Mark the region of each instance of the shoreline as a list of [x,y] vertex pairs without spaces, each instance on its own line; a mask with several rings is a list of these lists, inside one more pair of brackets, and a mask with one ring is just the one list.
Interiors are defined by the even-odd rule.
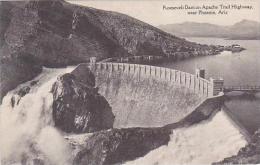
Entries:
[[232,46],[219,46],[218,44],[217,48],[209,51],[202,51],[182,52],[178,52],[172,53],[172,55],[165,56],[161,56],[143,55],[136,56],[118,57],[113,57],[101,60],[103,62],[113,62],[124,63],[143,64],[158,64],[166,62],[177,62],[183,60],[192,58],[196,57],[209,56],[219,55],[225,51],[227,51],[233,53],[240,52],[247,49],[240,47],[237,49],[233,49]]

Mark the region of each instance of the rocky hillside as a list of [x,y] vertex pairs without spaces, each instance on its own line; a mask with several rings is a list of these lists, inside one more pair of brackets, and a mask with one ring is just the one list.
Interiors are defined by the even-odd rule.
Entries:
[[205,54],[214,48],[189,42],[183,39],[173,36],[147,24],[126,15],[114,12],[109,12],[81,6],[77,6],[61,0],[51,1],[22,1],[12,2],[10,1],[0,2],[0,63],[1,67],[0,92],[1,90],[0,101],[5,93],[19,84],[32,78],[40,72],[42,66],[53,67],[58,67],[75,64],[88,61],[90,56],[95,56],[100,59],[110,57],[115,57],[139,55],[171,56],[173,52],[186,52],[201,51],[201,54]]
[[89,8],[96,15],[99,20],[109,32],[113,34],[113,37],[117,40],[119,45],[123,47],[129,53],[135,55],[159,55],[166,56],[168,50],[175,51],[179,48],[184,47],[189,48],[193,50],[197,47],[199,47],[199,45],[189,42],[181,38],[175,37],[174,35],[170,35],[150,25],[125,15],[114,12],[110,12]]
[[178,36],[193,37],[221,37],[231,39],[246,39],[251,40],[260,39],[260,23],[255,21],[245,20],[241,20],[243,21],[238,22],[233,25],[229,26],[223,26],[207,23],[186,22],[178,24],[172,24],[160,25],[159,28],[165,31]]

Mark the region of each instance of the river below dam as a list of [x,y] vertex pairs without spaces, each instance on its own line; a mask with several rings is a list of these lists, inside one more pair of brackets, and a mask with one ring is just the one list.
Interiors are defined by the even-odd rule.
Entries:
[[[224,85],[228,86],[251,85],[260,85],[260,54],[259,56],[260,48],[260,40],[227,40],[220,38],[187,38],[187,40],[203,44],[223,45],[223,46],[227,45],[238,44],[247,49],[243,51],[235,53],[227,52],[223,52],[219,55],[211,56],[205,56],[187,59],[182,61],[174,62],[166,62],[159,65],[161,66],[180,70],[191,73],[194,73],[196,67],[200,67],[206,69],[206,78],[208,79],[211,77],[217,78],[220,77],[224,78]],[[228,108],[237,118],[251,134],[255,132],[260,126],[260,94],[258,93],[253,96],[243,95],[239,92],[233,92],[228,94],[226,99],[225,104]]]

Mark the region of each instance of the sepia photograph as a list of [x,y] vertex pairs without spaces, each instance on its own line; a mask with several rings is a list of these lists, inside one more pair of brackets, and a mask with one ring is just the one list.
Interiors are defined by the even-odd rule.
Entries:
[[260,0],[254,0],[0,0],[0,165],[197,165],[260,164]]

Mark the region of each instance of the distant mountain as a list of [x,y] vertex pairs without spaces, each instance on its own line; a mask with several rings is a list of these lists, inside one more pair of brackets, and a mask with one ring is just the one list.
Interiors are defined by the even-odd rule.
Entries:
[[256,39],[260,39],[260,22],[253,21],[249,20],[243,20],[231,26],[221,26],[213,24],[206,23],[186,22],[178,24],[172,24],[160,25],[159,28],[174,35],[184,37],[221,37],[229,39],[252,39],[252,40]]
[[91,56],[99,57],[99,59],[113,57],[119,57],[141,55],[164,56],[170,56],[172,52],[188,52],[198,51],[205,52],[213,48],[206,45],[200,45],[172,35],[141,21],[120,13],[101,10],[71,4],[62,0],[34,0],[30,1],[0,1],[0,98],[0,103],[2,97],[8,91],[24,81],[28,81],[41,72],[42,66],[53,67],[60,67],[68,65],[73,65],[88,61]]
[[229,34],[228,38],[233,39],[260,39],[260,22],[245,20],[243,20],[229,27],[228,31],[230,32],[230,36]]

